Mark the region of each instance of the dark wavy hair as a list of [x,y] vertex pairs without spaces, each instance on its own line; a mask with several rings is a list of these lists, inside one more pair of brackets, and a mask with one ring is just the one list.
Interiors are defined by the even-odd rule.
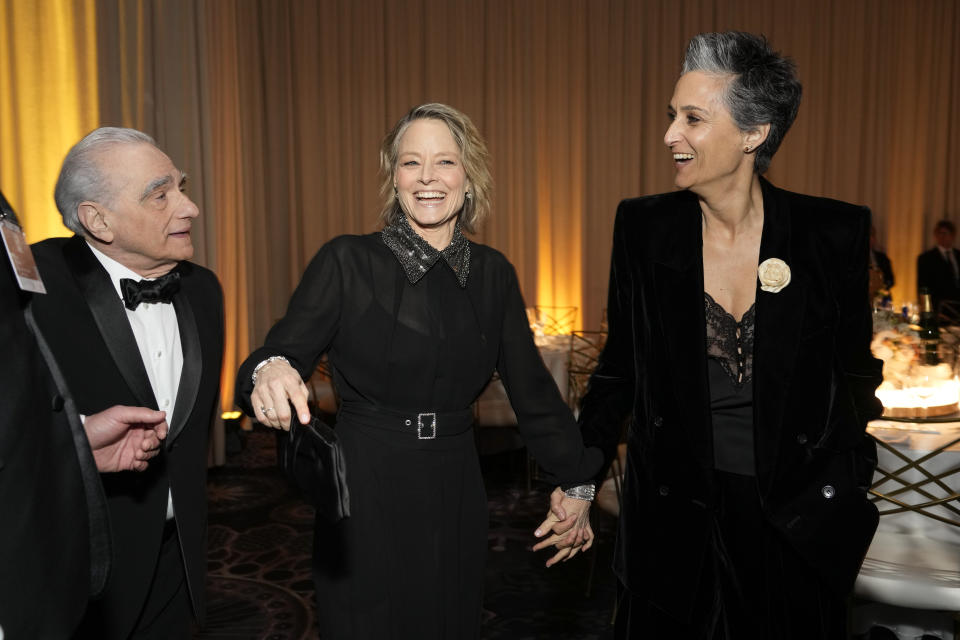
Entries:
[[700,71],[705,73],[731,76],[722,99],[740,131],[750,131],[761,125],[770,123],[767,139],[755,150],[755,171],[760,174],[765,172],[797,114],[802,94],[802,87],[796,75],[796,67],[793,61],[773,50],[764,36],[735,31],[700,34],[691,39],[687,47],[682,72]]

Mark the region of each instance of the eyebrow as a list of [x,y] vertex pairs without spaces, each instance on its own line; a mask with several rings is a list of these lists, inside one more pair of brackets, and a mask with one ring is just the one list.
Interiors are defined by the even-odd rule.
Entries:
[[[142,202],[148,198],[153,192],[162,187],[172,184],[173,180],[171,176],[167,175],[162,177],[157,178],[148,183],[143,192],[139,201]],[[181,187],[187,182],[187,174],[181,172],[180,176],[179,185]]]
[[[679,111],[695,111],[707,114],[710,112],[706,109],[693,105],[685,105],[680,107]],[[668,105],[667,110],[671,112],[675,111],[672,105]]]

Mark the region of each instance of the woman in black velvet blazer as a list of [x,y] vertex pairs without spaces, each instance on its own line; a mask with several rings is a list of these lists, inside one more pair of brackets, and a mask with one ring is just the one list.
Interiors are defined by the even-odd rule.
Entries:
[[871,315],[867,298],[869,211],[865,208],[779,190],[761,177],[796,113],[801,92],[792,63],[772,51],[764,38],[734,32],[696,36],[689,44],[683,70],[669,108],[671,122],[664,138],[675,164],[677,192],[623,201],[617,211],[609,294],[609,339],[582,406],[581,422],[586,444],[598,444],[612,460],[625,418],[628,450],[615,569],[622,585],[617,638],[829,639],[845,637],[845,604],[877,523],[877,512],[866,496],[876,461],[875,447],[864,426],[881,411],[873,392],[881,380],[880,365],[870,354]]

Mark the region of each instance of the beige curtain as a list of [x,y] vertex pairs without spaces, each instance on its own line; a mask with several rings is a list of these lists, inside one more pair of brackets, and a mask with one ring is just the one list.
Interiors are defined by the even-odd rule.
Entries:
[[[493,156],[497,198],[494,215],[476,238],[504,252],[516,267],[528,304],[577,305],[582,328],[597,328],[605,301],[613,213],[620,198],[671,190],[672,170],[663,142],[667,107],[688,37],[700,31],[735,29],[762,32],[796,60],[805,89],[800,115],[773,163],[768,177],[783,188],[870,205],[897,275],[896,299],[915,297],[915,255],[931,244],[932,223],[944,216],[960,223],[960,127],[955,116],[960,99],[960,6],[953,0],[809,0],[803,3],[773,3],[766,0],[254,0],[96,0],[100,119],[146,128],[191,176],[190,191],[204,209],[197,258],[218,272],[228,299],[224,406],[229,405],[235,367],[281,314],[304,266],[319,246],[337,234],[373,232],[379,207],[377,153],[380,137],[412,105],[427,101],[449,102],[471,115],[487,139]],[[10,87],[0,83],[0,114],[6,107]],[[12,161],[0,145],[0,168]],[[82,5],[64,4],[61,11],[78,11]]]

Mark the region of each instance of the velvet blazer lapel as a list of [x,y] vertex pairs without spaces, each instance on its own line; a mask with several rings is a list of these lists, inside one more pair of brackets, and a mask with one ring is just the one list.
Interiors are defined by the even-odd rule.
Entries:
[[[693,445],[695,458],[707,469],[713,466],[709,388],[707,372],[702,250],[702,219],[696,196],[692,193],[683,199],[674,219],[659,237],[653,266],[658,309],[646,309],[647,314],[659,312],[666,348],[666,365],[683,419],[684,428],[692,430],[685,439]],[[784,402],[791,383],[802,324],[808,283],[802,265],[814,256],[797,256],[791,243],[791,211],[788,199],[767,181],[761,178],[764,203],[764,220],[759,259],[779,258],[791,266],[792,278],[790,284],[778,293],[763,292],[757,279],[754,353],[753,357],[754,411],[758,475],[767,479],[776,464]]]
[[64,257],[78,283],[79,288],[93,316],[111,356],[137,401],[144,406],[157,410],[157,404],[135,337],[127,319],[125,308],[106,272],[91,251],[82,237],[75,236],[64,247]]
[[[665,364],[677,405],[682,415],[681,423],[688,432],[684,438],[693,448],[692,454],[704,468],[711,468],[713,463],[712,441],[707,432],[710,424],[709,393],[706,360],[706,342],[702,250],[702,218],[696,195],[686,192],[675,215],[658,236],[653,262],[656,308],[646,308],[645,313],[648,317],[658,313],[665,340],[666,358]],[[649,376],[663,375],[660,371],[648,371]]]
[[757,283],[754,348],[753,357],[755,448],[757,455],[757,472],[762,482],[771,478],[771,471],[775,468],[783,418],[783,408],[791,385],[798,383],[793,379],[794,369],[803,321],[809,281],[804,264],[816,256],[807,255],[792,242],[793,217],[797,212],[791,211],[790,202],[783,193],[761,178],[764,208],[764,220],[759,258],[760,263],[770,258],[782,259],[791,270],[791,282],[778,293],[762,291],[758,279]]

